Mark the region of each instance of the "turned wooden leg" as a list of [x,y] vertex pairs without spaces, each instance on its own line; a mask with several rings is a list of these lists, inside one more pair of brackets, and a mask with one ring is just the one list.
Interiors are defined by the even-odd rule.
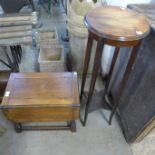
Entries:
[[116,47],[112,58],[112,63],[111,64],[109,73],[107,79],[105,86],[106,93],[108,93],[108,90],[111,78],[112,78],[112,75],[116,62],[120,49],[120,47]]
[[112,119],[114,115],[116,112],[118,105],[119,107],[120,97],[121,97],[123,93],[129,78],[130,74],[132,71],[134,63],[138,54],[139,49],[142,41],[139,41],[139,42],[133,49],[130,56],[125,72],[122,80],[120,84],[118,96],[117,94],[117,100],[112,109],[112,111],[109,119],[109,123],[111,126]]
[[96,52],[94,60],[93,71],[91,81],[89,90],[88,94],[88,98],[87,100],[85,114],[84,119],[85,120],[81,121],[83,126],[87,125],[86,124],[88,113],[89,104],[91,100],[93,94],[96,81],[99,69],[100,68],[101,58],[103,48],[104,44],[103,46],[103,41],[101,37],[98,41],[97,45]]
[[81,90],[80,97],[80,101],[82,98],[82,97],[84,90],[86,78],[89,65],[91,55],[91,51],[93,42],[93,38],[91,34],[89,33],[88,41],[86,51],[84,63],[83,71],[82,78]]
[[76,122],[75,121],[71,121],[67,123],[69,124],[67,125],[71,128],[69,129],[73,132],[76,132]]
[[17,133],[21,133],[22,131],[22,124],[20,123],[15,123],[14,126],[14,128]]
[[104,95],[105,99],[105,100],[107,104],[110,108],[111,110],[112,108],[112,102],[111,104],[110,99],[109,88],[110,90],[109,86],[112,76],[113,72],[117,59],[120,49],[120,47],[116,47],[112,58],[112,62],[111,62],[109,74],[108,73],[107,80],[105,86],[105,97]]

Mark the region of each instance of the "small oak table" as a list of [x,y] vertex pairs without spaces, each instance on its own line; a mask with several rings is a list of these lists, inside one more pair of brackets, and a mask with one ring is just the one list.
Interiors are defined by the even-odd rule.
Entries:
[[[8,82],[4,96],[2,101],[1,108],[7,118],[11,121],[15,123],[15,131],[20,132],[23,130],[48,130],[53,129],[51,130],[58,129],[56,130],[65,129],[71,129],[71,131],[76,131],[75,120],[79,118],[79,99],[78,88],[77,77],[76,73],[70,73],[66,72],[62,73],[12,73]],[[22,123],[26,123],[29,122],[68,122],[67,126],[30,126],[22,125]]]
[[[138,53],[139,48],[143,38],[147,36],[150,31],[150,27],[145,17],[137,12],[127,9],[123,7],[109,6],[104,6],[102,7],[98,7],[92,10],[86,14],[84,21],[89,33],[87,46],[84,64],[83,74],[82,78],[82,82],[80,98],[82,100],[84,92],[85,83],[90,59],[93,40],[97,41],[96,55],[95,53],[94,63],[91,82],[86,103],[85,110],[84,118],[81,118],[83,125],[85,125],[87,119],[89,106],[92,99],[94,89],[96,80],[100,66],[101,60],[102,51],[105,43],[116,48],[113,56],[109,74],[106,82],[105,91],[103,95],[107,98],[106,100],[108,104],[112,106],[112,112],[109,120],[109,124],[111,124],[112,118],[115,113],[118,106],[120,97],[123,93],[133,66],[135,60]],[[121,81],[117,96],[117,102],[112,104],[113,100],[110,94],[110,89],[109,85],[112,75],[117,58],[121,47],[133,47],[132,51],[125,70],[124,75]]]

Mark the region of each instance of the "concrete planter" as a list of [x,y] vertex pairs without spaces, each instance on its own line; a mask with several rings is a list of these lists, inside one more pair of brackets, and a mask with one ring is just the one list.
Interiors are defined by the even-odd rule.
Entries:
[[61,72],[65,71],[65,60],[64,51],[63,47],[59,45],[60,46],[42,46],[40,47],[40,51],[38,60],[40,67],[40,72]]
[[58,34],[56,28],[45,28],[47,29],[43,28],[45,29],[40,29],[38,30],[38,34],[37,39],[40,46],[43,45],[54,45],[52,44],[56,45],[59,44]]
[[[100,6],[105,2],[101,0],[93,1],[95,0],[86,1],[88,0],[79,1],[81,0],[75,0],[68,3],[68,14],[67,20],[68,22],[67,27],[69,32],[70,38],[70,54],[72,66],[73,70],[78,72],[78,74],[81,74],[83,70],[83,64],[85,55],[86,45],[87,45],[88,31],[84,24],[84,17],[87,12],[96,7]],[[88,73],[91,74],[92,70],[94,54],[96,49],[96,44],[94,40],[93,46],[92,55],[89,68]]]
[[[80,75],[82,74],[84,62],[85,54],[87,43],[87,37],[83,38],[75,35],[71,33],[70,34],[70,54],[72,66],[72,69],[78,73]],[[91,74],[92,73],[92,69],[94,60],[94,57],[96,49],[96,41],[94,41],[93,44],[92,51],[92,55],[90,61],[89,69],[88,70],[88,74]]]

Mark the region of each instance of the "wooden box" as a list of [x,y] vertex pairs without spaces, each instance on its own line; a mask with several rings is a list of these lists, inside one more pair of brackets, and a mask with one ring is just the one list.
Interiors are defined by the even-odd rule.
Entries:
[[77,77],[76,73],[70,73],[66,72],[62,73],[12,73],[8,82],[4,97],[1,106],[6,117],[11,121],[15,123],[36,122],[47,122],[68,121],[73,121],[79,118],[79,97],[78,90]]

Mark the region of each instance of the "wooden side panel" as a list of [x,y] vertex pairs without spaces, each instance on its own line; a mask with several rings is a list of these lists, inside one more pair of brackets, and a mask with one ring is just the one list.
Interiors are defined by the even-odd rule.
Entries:
[[67,121],[74,120],[79,118],[79,108],[51,108],[47,107],[49,108],[23,108],[7,110],[3,110],[4,113],[9,120],[17,123],[32,122],[50,122],[50,121],[54,122],[59,121]]

